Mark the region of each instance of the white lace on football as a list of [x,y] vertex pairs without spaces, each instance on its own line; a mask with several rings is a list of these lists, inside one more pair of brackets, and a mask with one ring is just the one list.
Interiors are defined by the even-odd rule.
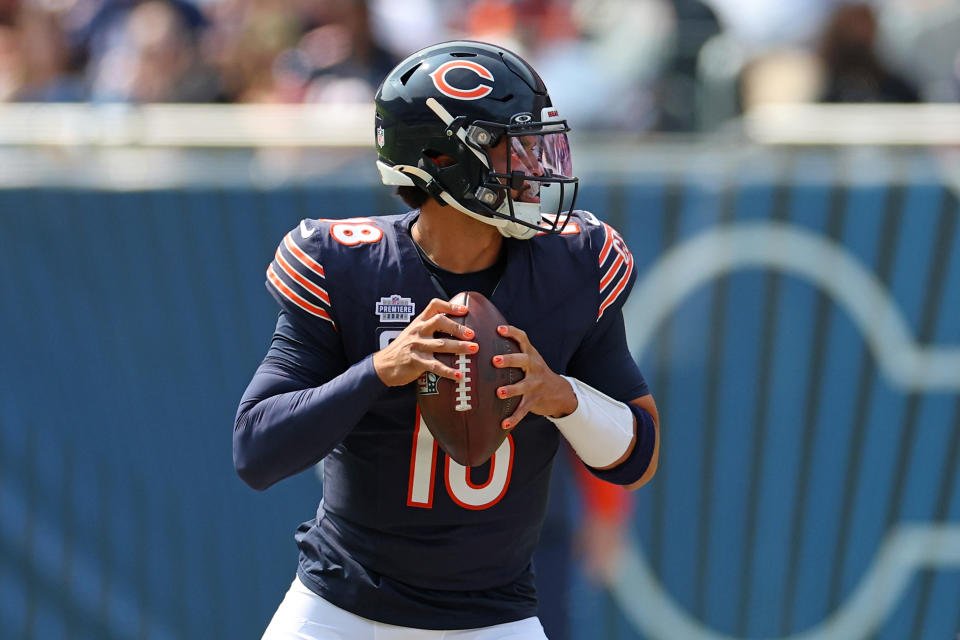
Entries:
[[470,391],[471,391],[469,371],[469,359],[466,354],[460,354],[456,361],[458,371],[462,374],[460,379],[457,384],[456,393],[456,397],[457,403],[454,408],[459,412],[467,411],[472,409]]

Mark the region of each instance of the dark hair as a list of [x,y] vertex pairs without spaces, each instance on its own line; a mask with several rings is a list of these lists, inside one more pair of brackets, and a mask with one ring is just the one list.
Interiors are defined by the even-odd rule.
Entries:
[[822,33],[818,51],[830,71],[854,67],[878,68],[880,64],[874,51],[877,31],[877,19],[875,9],[867,2],[856,2],[839,6],[828,19]]
[[430,197],[428,193],[422,189],[416,186],[398,186],[395,193],[401,198],[406,205],[414,209],[421,207]]

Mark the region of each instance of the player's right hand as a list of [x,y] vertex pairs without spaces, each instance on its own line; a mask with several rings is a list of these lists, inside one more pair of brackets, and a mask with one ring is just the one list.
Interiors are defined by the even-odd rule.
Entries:
[[[439,353],[462,354],[476,354],[479,347],[475,342],[467,342],[475,336],[473,330],[456,322],[447,316],[462,316],[467,314],[467,307],[439,299],[433,299],[388,346],[374,354],[373,363],[378,376],[388,386],[401,386],[412,382],[428,371],[445,378],[457,381],[462,374],[458,371],[441,363],[434,354]],[[434,337],[439,333],[446,334],[460,339]]]

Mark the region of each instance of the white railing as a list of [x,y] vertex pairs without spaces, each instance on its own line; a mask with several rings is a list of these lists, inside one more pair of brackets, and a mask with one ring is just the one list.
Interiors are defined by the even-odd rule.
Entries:
[[769,145],[801,145],[960,146],[960,104],[925,104],[915,105],[893,104],[862,105],[858,104],[772,104],[754,109],[743,117],[743,130],[748,140],[755,143]]
[[[116,104],[13,104],[0,104],[0,146],[104,146],[231,148],[285,147],[371,148],[373,139],[373,105],[215,105],[155,104],[139,106]],[[960,146],[960,104],[893,105],[851,105],[783,104],[758,107],[741,118],[740,142],[764,145],[811,145]],[[632,139],[642,145],[647,138],[640,136]],[[656,143],[665,142],[659,135]]]
[[153,104],[140,106],[83,103],[79,104],[0,104],[0,145],[37,146],[68,146],[211,147],[227,148],[248,147],[371,147],[374,139],[372,105],[222,105]]

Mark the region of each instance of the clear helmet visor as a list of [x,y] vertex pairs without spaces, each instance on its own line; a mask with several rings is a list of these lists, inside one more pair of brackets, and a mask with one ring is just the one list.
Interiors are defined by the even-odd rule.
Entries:
[[527,179],[521,199],[538,196],[541,184],[548,182],[550,177],[565,178],[573,178],[572,158],[567,135],[563,132],[509,136],[510,153],[508,173],[521,171]]

